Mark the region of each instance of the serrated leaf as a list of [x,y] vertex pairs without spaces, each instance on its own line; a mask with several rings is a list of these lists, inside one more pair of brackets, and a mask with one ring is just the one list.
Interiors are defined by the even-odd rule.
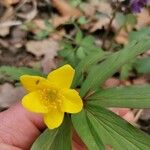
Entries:
[[82,76],[87,70],[91,65],[95,64],[100,61],[104,60],[108,55],[108,53],[100,52],[93,52],[95,53],[90,53],[92,54],[87,56],[82,60],[81,61],[77,66],[75,69],[76,70],[73,82],[72,87],[76,87],[79,83],[80,80]]
[[38,138],[34,143],[31,148],[31,150],[71,150],[71,123],[70,118],[66,117],[65,118],[63,123],[59,128],[52,130],[46,129]]
[[76,130],[78,134],[86,145],[89,150],[105,150],[104,146],[98,134],[99,133],[94,132],[96,131],[92,129],[94,128],[91,128],[91,125],[88,123],[86,111],[85,110],[81,110],[83,111],[77,114],[73,115],[72,116],[72,120],[74,127]]
[[25,67],[19,67],[5,66],[1,66],[0,69],[0,74],[1,74],[0,78],[2,79],[5,78],[3,79],[14,80],[19,80],[19,78],[20,76],[26,74],[33,75],[44,76],[45,78],[45,75],[39,70],[31,68]]
[[134,67],[138,73],[142,73],[147,74],[145,73],[150,73],[150,59],[148,56],[147,58],[139,59],[136,60],[134,64]]
[[150,86],[146,85],[144,86],[136,86],[122,87],[112,88],[104,90],[100,90],[95,93],[91,96],[89,98],[88,103],[92,105],[97,105],[105,107],[120,107],[124,108],[128,107],[129,108],[150,108]]
[[87,77],[87,78],[84,83],[83,83],[80,91],[80,95],[83,97],[90,89],[94,89],[95,87],[102,86],[103,83],[117,71],[118,71],[119,68],[130,61],[138,55],[144,52],[150,48],[150,41],[147,40],[147,41],[143,39],[137,42],[138,41],[133,41],[130,43],[123,49],[115,53],[110,56],[104,61],[98,65],[93,69],[92,69]]
[[100,106],[87,104],[87,117],[91,125],[91,128],[97,132],[105,145],[107,145],[112,146],[114,150],[149,150],[150,146],[150,136],[146,134],[140,130],[134,127],[130,124],[112,112],[101,107]]

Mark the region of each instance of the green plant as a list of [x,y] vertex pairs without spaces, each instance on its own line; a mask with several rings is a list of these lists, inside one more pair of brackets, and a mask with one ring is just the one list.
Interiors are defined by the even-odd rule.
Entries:
[[103,51],[97,51],[90,53],[77,63],[75,67],[76,72],[72,86],[74,88],[80,88],[80,95],[83,99],[84,103],[84,109],[79,113],[71,116],[67,116],[63,124],[58,128],[54,130],[45,130],[44,132],[35,142],[30,150],[61,150],[71,150],[71,139],[73,127],[75,129],[80,137],[86,145],[89,150],[105,150],[107,144],[112,147],[116,150],[122,150],[126,149],[131,150],[149,150],[150,146],[149,139],[150,141],[150,136],[144,133],[127,122],[106,108],[110,107],[114,107],[143,108],[150,108],[150,85],[121,87],[105,89],[102,88],[105,81],[115,73],[119,71],[121,67],[128,63],[130,61],[136,58],[140,54],[146,51],[150,48],[150,41],[143,39],[141,40],[133,40],[127,44],[124,48],[118,51],[111,54]]

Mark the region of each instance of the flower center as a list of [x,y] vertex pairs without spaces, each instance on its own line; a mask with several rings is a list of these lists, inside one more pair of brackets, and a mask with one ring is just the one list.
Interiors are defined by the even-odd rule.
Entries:
[[42,100],[42,104],[43,102],[44,106],[48,108],[49,109],[53,109],[51,108],[56,109],[60,109],[60,105],[62,104],[61,96],[59,90],[57,89],[50,88],[46,89],[43,89],[41,92]]

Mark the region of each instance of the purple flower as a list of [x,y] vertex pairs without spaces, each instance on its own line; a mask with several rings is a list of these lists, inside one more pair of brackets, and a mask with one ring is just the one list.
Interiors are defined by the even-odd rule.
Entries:
[[150,0],[131,0],[130,2],[132,11],[136,13],[140,12],[142,8],[146,5],[150,4]]

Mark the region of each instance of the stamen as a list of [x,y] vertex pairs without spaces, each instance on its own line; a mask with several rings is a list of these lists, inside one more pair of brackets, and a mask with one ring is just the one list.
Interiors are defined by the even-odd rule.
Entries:
[[42,104],[49,109],[60,109],[60,107],[62,103],[60,92],[56,89],[54,88],[46,88],[48,89],[43,89],[40,91],[41,93]]

